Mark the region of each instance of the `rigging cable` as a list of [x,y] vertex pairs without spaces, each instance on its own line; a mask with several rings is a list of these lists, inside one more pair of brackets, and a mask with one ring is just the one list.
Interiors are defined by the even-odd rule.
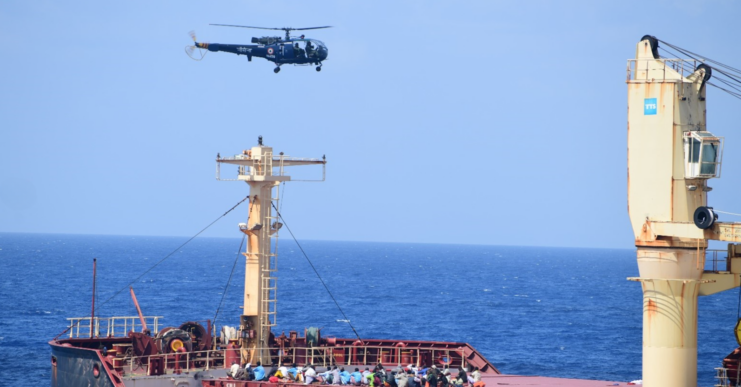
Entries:
[[151,267],[105,301],[101,306],[106,304],[108,302],[148,273],[169,258],[194,239],[199,235],[205,231],[219,220],[224,217],[236,208],[245,201],[249,199],[249,196],[246,197],[240,201],[222,215],[217,218],[208,225],[201,230],[179,246]]
[[[708,81],[705,83],[720,90],[725,92],[736,98],[741,99],[741,81],[735,77],[716,67],[712,67],[716,76],[715,75],[714,79],[720,82],[735,90],[735,91],[730,90],[720,86],[712,82]],[[681,55],[661,47],[658,48],[668,54],[672,57],[679,58]],[[735,86],[730,80],[724,79],[717,74],[719,74],[726,76],[737,83]],[[693,58],[694,59],[701,61],[701,59]],[[681,74],[684,76],[687,74]]]
[[728,212],[722,211],[717,210],[713,209],[713,212],[721,213],[730,215],[741,216],[741,214]]
[[[727,93],[736,98],[741,99],[741,70],[714,60],[659,39],[656,39],[661,43],[677,51],[683,55],[691,58],[702,63],[713,63],[711,67],[715,76],[714,79],[735,90],[733,91],[708,81],[707,84]],[[662,50],[677,58],[681,56],[662,47],[658,47]]]
[[713,63],[719,66],[740,74],[741,74],[741,70],[737,69],[733,67],[714,60],[688,50],[684,49],[672,44],[662,40],[656,39],[660,42],[676,50],[685,55],[702,62],[708,62]]
[[242,237],[240,245],[235,258],[234,263],[227,282],[219,304],[216,310],[215,315],[212,321],[212,326],[216,326],[216,321],[219,314],[220,309],[222,305],[226,295],[239,258],[240,253],[244,244],[246,238],[246,234]]
[[[123,291],[127,289],[137,281],[173,255],[199,235],[205,231],[218,221],[235,209],[245,201],[249,199],[249,196],[247,196],[238,202],[232,207],[201,230],[164,257],[159,261],[120,290],[115,293],[100,305],[99,308],[106,304]],[[53,340],[55,340],[68,331],[79,324],[83,320],[79,320],[76,325],[72,325],[56,336]]]
[[358,339],[362,342],[362,340],[350,320],[346,315],[322,278],[315,267],[302,247],[290,229],[282,215],[273,202],[272,204],[273,208],[276,210],[278,217],[282,220],[284,225],[291,235],[297,245],[303,254],[309,264],[333,301],[344,318],[347,322]]
[[[282,183],[282,188],[280,185],[279,188],[278,194],[279,208],[282,210],[283,203],[285,191],[286,183],[284,180]],[[278,238],[279,234],[275,234],[276,236],[275,241],[274,252],[277,258],[278,252],[278,244],[279,240]],[[277,267],[277,261],[276,259],[275,264]],[[279,230],[279,226],[276,230],[276,231]],[[273,203],[271,199],[271,204]],[[271,227],[273,226],[272,224]]]
[[[234,273],[238,259],[246,238],[246,234],[244,234],[237,252],[232,269],[231,271],[219,304],[216,310],[212,325],[215,327],[217,318],[227,292],[230,285],[231,279]],[[248,220],[254,205],[253,201],[250,202],[250,207],[248,211]]]

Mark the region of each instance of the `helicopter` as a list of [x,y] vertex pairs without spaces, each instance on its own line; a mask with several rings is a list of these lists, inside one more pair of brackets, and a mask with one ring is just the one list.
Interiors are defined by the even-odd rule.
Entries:
[[[282,65],[286,64],[303,65],[316,65],[316,72],[321,71],[323,61],[327,59],[328,50],[325,44],[319,40],[306,38],[304,34],[293,38],[289,35],[291,31],[331,28],[332,26],[297,28],[284,27],[280,28],[272,28],[236,25],[218,24],[209,24],[214,26],[218,26],[273,30],[285,30],[285,38],[277,36],[269,37],[253,37],[250,45],[212,43],[198,42],[194,32],[189,33],[195,44],[186,48],[186,52],[193,60],[202,60],[206,53],[203,49],[214,52],[222,51],[246,56],[249,62],[254,57],[264,58],[276,64],[274,73],[279,73]],[[195,48],[199,50],[200,56],[194,56]]]

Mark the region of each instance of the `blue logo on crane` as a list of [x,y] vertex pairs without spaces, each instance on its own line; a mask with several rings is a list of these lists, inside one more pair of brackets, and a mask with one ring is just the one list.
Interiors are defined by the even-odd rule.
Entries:
[[657,99],[655,98],[646,98],[644,101],[644,115],[656,115],[657,113]]

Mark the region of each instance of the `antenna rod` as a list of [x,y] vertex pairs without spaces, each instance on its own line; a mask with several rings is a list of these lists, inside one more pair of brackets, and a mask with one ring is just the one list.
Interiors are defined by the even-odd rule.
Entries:
[[92,307],[90,325],[90,338],[94,337],[93,336],[93,329],[95,310],[95,299],[96,277],[96,270],[97,262],[96,264],[97,259],[95,258],[94,257],[93,264],[93,274],[92,303]]

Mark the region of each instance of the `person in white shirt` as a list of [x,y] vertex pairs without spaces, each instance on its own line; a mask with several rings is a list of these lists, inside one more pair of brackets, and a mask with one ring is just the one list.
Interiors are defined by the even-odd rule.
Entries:
[[311,384],[315,379],[317,374],[316,373],[312,366],[307,366],[304,372],[305,383],[303,384]]
[[232,361],[232,366],[233,367],[229,368],[229,376],[233,377],[237,376],[237,372],[239,372],[239,365],[235,360],[233,363]]

